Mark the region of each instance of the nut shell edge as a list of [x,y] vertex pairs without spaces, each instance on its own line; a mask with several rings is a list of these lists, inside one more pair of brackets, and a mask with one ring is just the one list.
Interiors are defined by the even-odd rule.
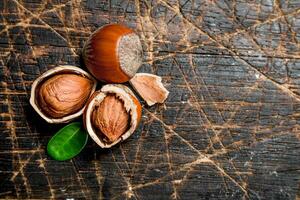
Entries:
[[69,71],[75,73],[81,74],[92,80],[93,84],[90,94],[90,96],[93,94],[96,89],[97,84],[97,80],[87,72],[78,67],[69,65],[60,65],[56,67],[49,70],[45,72],[37,78],[35,80],[32,84],[31,88],[30,99],[29,101],[31,105],[34,109],[39,115],[39,116],[43,118],[46,122],[54,124],[65,123],[69,122],[79,117],[83,114],[85,107],[85,106],[75,113],[72,114],[61,118],[52,118],[45,115],[39,107],[36,102],[36,90],[40,83],[46,78],[62,71]]

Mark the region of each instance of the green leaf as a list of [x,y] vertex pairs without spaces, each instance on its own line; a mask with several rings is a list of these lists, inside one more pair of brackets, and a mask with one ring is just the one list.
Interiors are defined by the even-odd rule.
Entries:
[[88,139],[88,135],[87,133],[83,128],[80,122],[74,122],[67,125],[61,129],[52,137],[47,146],[47,151],[48,153],[53,159],[61,161],[67,160],[72,158],[79,154],[86,144]]

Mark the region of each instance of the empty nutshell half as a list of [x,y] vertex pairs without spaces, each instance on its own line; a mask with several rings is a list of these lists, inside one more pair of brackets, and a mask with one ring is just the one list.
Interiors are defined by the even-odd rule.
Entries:
[[89,98],[96,88],[97,82],[92,76],[83,70],[77,67],[73,66],[66,65],[62,65],[49,70],[44,73],[34,81],[32,85],[31,92],[30,103],[37,113],[45,120],[49,123],[66,123],[78,117],[83,114],[84,108]]
[[125,86],[117,84],[109,84],[102,87],[101,90],[95,92],[90,98],[86,106],[83,117],[84,124],[87,131],[91,137],[100,147],[105,148],[109,148],[113,146],[122,141],[126,140],[129,136],[133,134],[137,127],[140,121],[141,117],[142,110],[141,105],[130,89]]
[[83,48],[82,52],[82,56],[85,64],[90,73],[99,80],[108,83],[122,83],[126,82],[135,75],[142,63],[142,45],[138,35],[134,31],[127,27],[123,25],[117,24],[110,24],[101,27],[91,34],[91,35],[87,40]]
[[162,78],[156,75],[145,73],[138,73],[129,81],[130,83],[138,94],[144,99],[149,106],[151,106],[155,104],[156,103],[162,103],[167,99],[169,92],[163,85],[162,82]]

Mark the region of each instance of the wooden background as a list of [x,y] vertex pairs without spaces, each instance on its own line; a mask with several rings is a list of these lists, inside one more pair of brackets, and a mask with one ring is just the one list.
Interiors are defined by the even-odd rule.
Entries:
[[[0,0],[0,192],[0,198],[63,199],[67,198],[82,199],[257,199],[296,199],[299,194],[300,160],[300,0],[248,0],[219,0],[126,1],[112,0],[108,1],[88,0]],[[90,138],[88,145],[80,155],[69,161],[59,162],[52,159],[44,152],[49,138],[63,126],[46,124],[33,110],[29,104],[30,87],[34,79],[43,72],[60,64],[69,64],[83,67],[80,58],[80,51],[87,37],[100,26],[109,23],[123,23],[136,30],[142,40],[144,52],[144,62],[140,72],[149,72],[161,76],[171,94],[165,104],[151,107],[144,106],[142,121],[136,133],[128,140],[108,150],[100,149]]]

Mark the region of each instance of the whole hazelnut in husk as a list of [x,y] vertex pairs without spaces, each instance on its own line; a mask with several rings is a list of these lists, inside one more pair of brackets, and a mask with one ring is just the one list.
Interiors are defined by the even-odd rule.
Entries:
[[142,45],[140,40],[137,34],[132,30],[125,26],[117,24],[110,24],[102,27],[95,31],[88,39],[85,44],[83,48],[83,59],[86,66],[90,73],[99,80],[108,83],[121,83],[126,82],[132,78],[140,67],[142,63]]
[[97,84],[95,79],[90,75],[88,73],[77,67],[71,66],[60,66],[49,70],[36,79],[32,85],[30,102],[33,107],[43,119],[50,123],[63,123],[68,122],[82,114],[86,103],[87,103],[88,99],[95,90]]
[[141,105],[130,89],[125,86],[116,84],[110,84],[102,87],[100,91],[96,91],[90,98],[85,109],[83,117],[85,127],[87,131],[92,138],[100,147],[105,148],[109,148],[118,143],[126,139],[133,134],[139,123],[141,116]]

